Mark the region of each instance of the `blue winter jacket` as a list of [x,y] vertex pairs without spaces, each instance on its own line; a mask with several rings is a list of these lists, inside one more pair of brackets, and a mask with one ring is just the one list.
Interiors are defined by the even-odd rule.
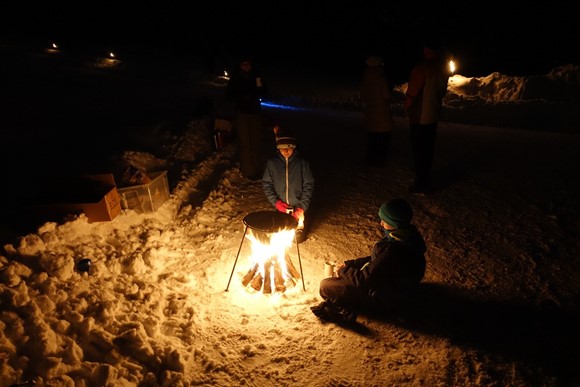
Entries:
[[269,202],[274,206],[279,199],[296,208],[297,206],[307,212],[313,195],[315,180],[310,168],[309,162],[301,157],[299,152],[296,148],[291,156],[287,161],[278,151],[276,155],[268,160],[266,166],[262,179],[262,183],[265,194]]

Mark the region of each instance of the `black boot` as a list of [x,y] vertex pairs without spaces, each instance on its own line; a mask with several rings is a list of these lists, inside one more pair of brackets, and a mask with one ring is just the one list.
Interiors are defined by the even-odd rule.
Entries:
[[352,324],[356,322],[357,317],[357,313],[351,310],[345,308],[337,304],[333,303],[329,301],[324,301],[317,305],[311,307],[312,312],[320,319],[324,321],[338,323],[343,323]]

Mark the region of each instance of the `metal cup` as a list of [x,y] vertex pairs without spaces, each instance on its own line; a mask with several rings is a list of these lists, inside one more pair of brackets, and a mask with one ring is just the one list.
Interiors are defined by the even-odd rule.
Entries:
[[330,261],[326,261],[324,265],[324,274],[325,278],[332,277],[336,276],[336,266],[335,262]]

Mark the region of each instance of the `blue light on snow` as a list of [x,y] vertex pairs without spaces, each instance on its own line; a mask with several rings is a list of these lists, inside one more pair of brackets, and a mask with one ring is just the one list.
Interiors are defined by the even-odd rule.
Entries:
[[283,110],[298,111],[311,111],[312,109],[297,107],[288,105],[278,104],[277,103],[261,101],[262,106],[271,108]]

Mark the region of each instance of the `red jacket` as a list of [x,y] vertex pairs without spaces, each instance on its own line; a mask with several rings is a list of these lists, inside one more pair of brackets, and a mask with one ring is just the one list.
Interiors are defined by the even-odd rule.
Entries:
[[439,121],[444,95],[446,94],[449,75],[446,70],[444,65],[435,52],[426,48],[424,50],[423,60],[416,65],[411,72],[404,103],[405,110],[408,115],[411,124],[431,124]]

